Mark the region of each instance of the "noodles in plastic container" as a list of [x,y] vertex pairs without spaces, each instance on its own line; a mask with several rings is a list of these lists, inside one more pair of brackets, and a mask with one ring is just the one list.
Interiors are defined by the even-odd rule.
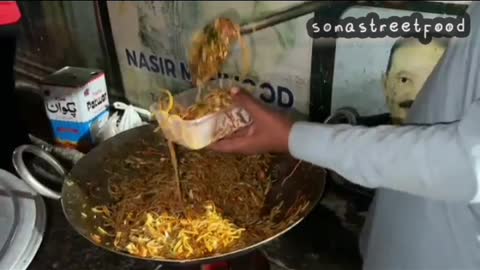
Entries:
[[197,96],[197,88],[187,90],[173,97],[170,92],[165,91],[165,95],[150,107],[150,109],[156,118],[160,128],[167,139],[172,141],[189,149],[196,150],[203,148],[220,139],[231,134],[241,128],[249,125],[252,121],[251,117],[244,109],[234,106],[230,95],[229,90],[233,85],[233,81],[221,80],[213,81],[204,88],[200,101],[196,102]]
[[201,149],[251,123],[251,119],[247,112],[241,108],[233,106],[231,97],[228,90],[233,86],[232,80],[220,79],[212,82],[211,79],[218,74],[229,56],[234,45],[238,42],[242,51],[242,58],[243,66],[240,81],[246,76],[251,67],[251,53],[245,41],[241,36],[239,25],[226,18],[217,18],[213,23],[206,26],[193,37],[190,53],[190,67],[192,74],[192,79],[197,87],[181,93],[173,97],[169,91],[164,91],[165,95],[149,108],[155,116],[164,135],[168,140],[192,150]]

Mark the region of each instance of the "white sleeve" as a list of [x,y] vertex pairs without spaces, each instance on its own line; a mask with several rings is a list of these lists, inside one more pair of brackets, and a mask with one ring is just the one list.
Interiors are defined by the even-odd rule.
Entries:
[[441,124],[426,126],[380,126],[372,128],[346,125],[328,125],[303,122],[297,122],[293,127],[290,135],[289,144],[290,152],[295,157],[335,171],[347,179],[357,184],[372,188],[386,188],[435,199],[472,202],[480,202],[479,182],[480,166],[480,100],[476,100],[470,107],[461,121],[447,124]]

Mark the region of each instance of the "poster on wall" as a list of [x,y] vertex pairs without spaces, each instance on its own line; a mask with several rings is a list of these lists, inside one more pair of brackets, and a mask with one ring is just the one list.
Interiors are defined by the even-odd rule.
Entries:
[[[394,118],[404,119],[409,107],[435,66],[439,62],[448,42],[448,38],[442,38],[434,39],[427,44],[423,44],[416,38],[405,39],[401,37],[393,38],[388,36],[383,38],[354,38],[350,39],[340,38],[336,40],[336,47],[331,110],[333,112],[342,107],[354,107],[362,116],[391,113]],[[353,17],[361,18],[372,12],[383,18],[410,16],[414,11],[399,10],[373,7],[352,7],[344,12],[341,18]],[[457,18],[453,15],[419,12],[424,18],[449,17]]]
[[[188,65],[188,53],[193,35],[207,24],[221,15],[242,23],[262,15],[270,14],[301,3],[301,1],[166,1],[108,1],[108,9],[113,36],[127,99],[133,104],[147,109],[160,93],[160,89],[167,89],[175,93],[191,88],[191,76]],[[251,50],[252,60],[252,67],[247,77],[242,82],[247,86],[254,87],[259,98],[267,103],[288,109],[293,108],[304,114],[308,114],[309,107],[312,40],[308,35],[305,26],[307,21],[313,14],[303,16],[254,33],[245,37]],[[237,44],[222,71],[224,77],[237,79],[241,73],[241,50]]]

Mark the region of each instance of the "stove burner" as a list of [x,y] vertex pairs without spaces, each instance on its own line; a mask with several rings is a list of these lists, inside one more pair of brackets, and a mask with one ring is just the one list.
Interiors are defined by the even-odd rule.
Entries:
[[198,266],[182,267],[169,267],[167,266],[159,268],[158,270],[192,270],[270,270],[270,266],[268,260],[261,252],[255,251],[254,252],[222,262],[220,262]]
[[201,270],[247,270],[245,269],[252,270],[270,270],[269,263],[266,257],[261,253],[257,251],[223,262],[220,262],[201,266]]
[[217,263],[206,265],[201,266],[201,269],[204,270],[229,270],[230,267],[228,263],[226,262],[219,262],[221,263]]

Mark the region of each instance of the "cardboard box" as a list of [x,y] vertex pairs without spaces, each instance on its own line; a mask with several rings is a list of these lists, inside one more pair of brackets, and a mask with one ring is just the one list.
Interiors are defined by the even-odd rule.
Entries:
[[94,133],[101,124],[108,119],[109,113],[109,101],[105,77],[105,74],[100,70],[67,66],[43,79],[41,87],[44,95],[45,108],[47,115],[50,119],[56,143],[59,145],[70,148],[74,148],[85,152],[92,148],[96,143]]

